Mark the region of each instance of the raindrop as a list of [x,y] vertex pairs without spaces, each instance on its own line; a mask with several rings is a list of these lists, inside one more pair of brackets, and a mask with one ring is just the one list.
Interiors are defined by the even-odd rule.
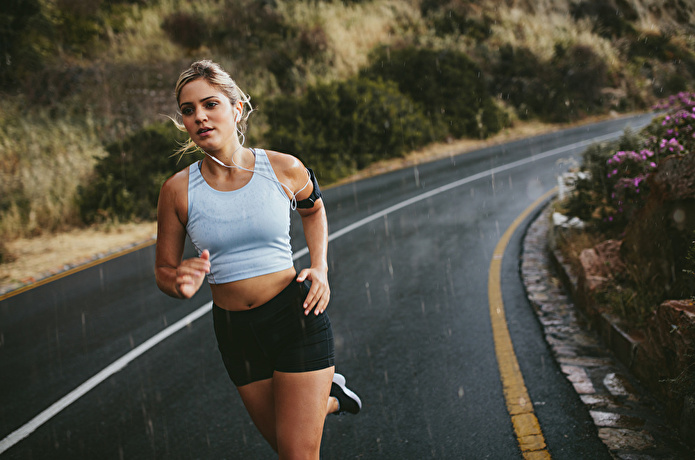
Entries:
[[388,371],[384,371],[384,378],[385,384],[388,384]]
[[673,219],[678,226],[679,224],[679,226],[683,224],[685,220],[685,214],[684,210],[679,208],[678,210],[677,208],[673,214]]
[[413,172],[414,172],[416,188],[420,188],[419,171],[417,167],[416,167],[414,167]]
[[455,291],[455,289],[452,275],[451,262],[451,258],[447,259],[446,270],[447,277],[451,294],[454,295]]
[[458,390],[458,397],[461,398],[464,396],[464,389],[461,385]]
[[424,300],[421,299],[421,306],[422,314],[425,315],[425,305]]
[[393,268],[392,263],[390,257],[388,259],[388,269],[391,279],[393,279]]
[[368,304],[371,305],[371,297],[370,293],[369,284],[367,281],[365,284],[365,287],[367,295]]
[[384,220],[385,232],[386,237],[390,236],[389,235],[388,218],[388,216],[384,216]]

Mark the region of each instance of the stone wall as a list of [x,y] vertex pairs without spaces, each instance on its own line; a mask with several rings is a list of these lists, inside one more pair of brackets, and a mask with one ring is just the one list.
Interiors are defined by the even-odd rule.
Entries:
[[[682,439],[695,446],[695,305],[692,300],[671,300],[662,303],[655,308],[645,327],[637,329],[609,312],[607,308],[596,301],[594,294],[599,287],[611,282],[613,271],[621,268],[622,262],[619,255],[620,242],[608,241],[590,249],[584,250],[580,258],[580,263],[570,264],[557,249],[556,240],[564,229],[555,228],[550,229],[549,244],[551,256],[561,277],[569,290],[576,304],[584,314],[591,327],[598,331],[604,343],[614,354],[644,385],[659,400],[663,403],[674,426],[679,426]],[[582,268],[572,270],[571,266]]]

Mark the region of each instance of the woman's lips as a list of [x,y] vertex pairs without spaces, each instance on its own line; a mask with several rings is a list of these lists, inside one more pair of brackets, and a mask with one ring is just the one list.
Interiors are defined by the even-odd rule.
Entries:
[[197,133],[200,137],[205,137],[210,134],[213,130],[212,128],[202,128],[198,130]]

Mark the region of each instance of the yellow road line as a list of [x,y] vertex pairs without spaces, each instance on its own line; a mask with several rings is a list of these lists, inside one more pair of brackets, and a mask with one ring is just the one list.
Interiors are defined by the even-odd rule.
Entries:
[[489,270],[488,290],[489,304],[495,350],[507,407],[519,445],[524,459],[551,459],[539,424],[534,412],[533,405],[526,388],[513,347],[505,315],[501,289],[501,268],[504,252],[513,234],[522,222],[544,201],[556,192],[556,187],[539,198],[521,214],[514,221],[500,239],[494,251]]
[[45,278],[19,288],[0,295],[0,301],[4,300],[30,290],[57,280],[70,275],[89,268],[136,251],[155,244],[157,240],[148,240],[148,241],[141,243],[124,250],[116,252],[105,257],[97,259]]

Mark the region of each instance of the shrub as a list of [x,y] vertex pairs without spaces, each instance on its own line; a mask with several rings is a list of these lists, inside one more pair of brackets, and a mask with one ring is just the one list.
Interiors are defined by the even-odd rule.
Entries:
[[590,230],[621,239],[620,256],[626,271],[617,274],[611,288],[597,294],[597,300],[611,306],[614,312],[630,320],[631,324],[642,324],[651,313],[654,307],[664,300],[691,297],[695,291],[695,279],[692,275],[695,268],[695,246],[692,241],[695,227],[693,190],[694,162],[691,155],[694,144],[695,94],[680,93],[661,102],[654,108],[667,112],[663,116],[655,118],[650,125],[638,134],[626,133],[618,143],[595,145],[584,151],[582,169],[590,174],[591,179],[577,183],[577,193],[564,203],[564,208],[569,212],[593,223]]
[[551,70],[530,49],[523,47],[514,48],[511,44],[500,46],[498,63],[493,67],[495,92],[517,109],[517,113],[521,119],[527,119],[544,113],[549,91],[542,79],[543,75],[547,75]]
[[606,180],[607,185],[604,189],[604,199],[611,207],[613,212],[603,217],[618,228],[624,228],[637,210],[643,206],[648,192],[648,177],[657,167],[659,161],[668,156],[690,154],[695,148],[695,94],[683,92],[659,102],[654,108],[667,112],[662,117],[658,117],[644,130],[641,140],[629,148],[621,148],[605,160],[605,168],[599,172]]
[[467,2],[459,0],[423,0],[420,6],[421,14],[431,22],[437,36],[456,35],[464,35],[472,38],[477,42],[481,42],[491,36],[491,25],[494,21],[491,17],[485,16],[480,20],[471,17],[475,7]]
[[380,78],[395,82],[400,92],[407,95],[421,107],[423,111],[444,134],[456,137],[468,137],[485,138],[497,132],[510,123],[505,114],[496,104],[490,96],[482,70],[464,54],[449,50],[422,49],[411,47],[400,49],[391,49],[383,47],[375,52],[370,60],[372,64],[361,72],[362,76],[375,80]]
[[586,173],[585,178],[577,180],[575,193],[570,196],[564,206],[568,214],[578,217],[601,231],[608,232],[622,229],[623,222],[612,197],[617,183],[621,178],[612,172],[616,167],[610,162],[617,151],[630,151],[638,149],[641,141],[637,134],[628,129],[618,141],[594,144],[585,150],[582,156],[582,171]]
[[603,0],[591,0],[570,4],[570,13],[575,20],[579,20],[585,18],[591,19],[593,26],[593,31],[599,35],[610,39],[613,38],[634,35],[636,31],[630,22],[639,19],[638,13],[627,0],[617,0],[615,5]]
[[668,56],[666,50],[670,40],[669,37],[663,35],[659,32],[654,33],[648,33],[641,35],[638,39],[631,41],[628,55],[631,60],[638,57],[649,58],[655,58],[661,61],[667,60]]
[[272,49],[293,33],[294,28],[285,23],[281,15],[277,10],[276,2],[270,1],[244,0],[223,0],[223,8],[219,16],[210,20],[212,35],[211,45],[220,50],[234,53],[242,56],[258,54],[260,50],[270,46]]
[[362,78],[355,78],[346,81],[310,87],[303,97],[285,96],[270,101],[262,108],[267,114],[269,128],[265,141],[273,148],[297,155],[309,166],[321,174],[323,180],[334,180],[365,166],[374,161],[401,155],[432,140],[432,130],[428,121],[411,100],[399,92],[393,82],[373,81]]
[[39,0],[6,0],[0,3],[0,57],[0,90],[9,90],[10,86],[22,81],[24,76],[34,70],[42,67],[44,56],[49,54],[49,50],[52,49],[51,42],[47,35],[50,31],[50,23],[42,12],[42,8]]
[[601,89],[608,84],[608,66],[590,47],[579,45],[564,46],[556,43],[554,55],[550,62],[544,62],[526,48],[517,48],[507,45],[500,48],[499,62],[494,66],[495,84],[496,93],[501,94],[503,98],[510,101],[522,118],[540,117],[543,121],[556,122],[566,122],[581,118],[586,114],[598,112],[602,109]]
[[198,49],[203,43],[209,40],[208,28],[206,27],[204,18],[199,15],[183,12],[176,12],[167,16],[162,23],[161,27],[166,33],[171,41],[179,45],[192,50]]
[[177,130],[172,124],[157,124],[141,130],[123,140],[107,146],[107,156],[100,160],[95,169],[95,176],[89,184],[79,190],[78,202],[83,220],[87,223],[112,220],[123,220],[154,219],[156,215],[156,205],[162,183],[171,175],[197,158],[188,157],[180,163],[172,155],[180,143],[185,140],[185,135]]

